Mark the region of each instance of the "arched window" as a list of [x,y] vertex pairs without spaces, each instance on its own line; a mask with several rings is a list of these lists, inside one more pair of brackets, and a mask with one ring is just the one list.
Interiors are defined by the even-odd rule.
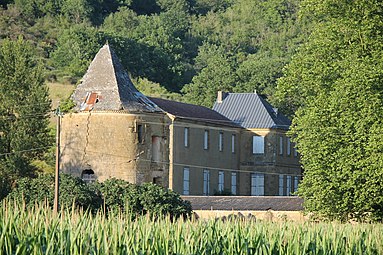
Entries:
[[81,179],[86,183],[90,183],[94,182],[96,178],[95,177],[94,171],[90,169],[85,169],[87,170],[83,170],[81,175]]

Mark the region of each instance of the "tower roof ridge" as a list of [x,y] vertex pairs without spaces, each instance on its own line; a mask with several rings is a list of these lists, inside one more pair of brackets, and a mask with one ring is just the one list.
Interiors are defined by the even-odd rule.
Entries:
[[89,66],[86,73],[77,87],[72,96],[72,98],[76,104],[76,110],[80,111],[101,110],[126,110],[132,112],[149,112],[162,111],[153,102],[137,90],[121,63],[109,44],[105,44],[98,52]]

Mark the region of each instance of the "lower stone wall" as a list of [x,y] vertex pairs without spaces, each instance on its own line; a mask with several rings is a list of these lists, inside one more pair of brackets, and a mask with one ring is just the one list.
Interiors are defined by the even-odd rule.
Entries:
[[220,218],[224,219],[230,217],[245,218],[265,221],[278,222],[288,221],[297,222],[304,222],[308,220],[308,217],[304,215],[302,211],[275,211],[271,210],[265,211],[243,211],[221,210],[193,210],[196,217],[200,219],[211,219]]

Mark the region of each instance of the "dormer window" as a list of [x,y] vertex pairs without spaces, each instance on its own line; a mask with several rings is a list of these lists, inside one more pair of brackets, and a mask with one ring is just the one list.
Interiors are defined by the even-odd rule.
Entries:
[[99,102],[100,98],[99,94],[95,92],[88,92],[84,101],[81,105],[80,108],[81,111],[91,111],[93,108],[95,104]]

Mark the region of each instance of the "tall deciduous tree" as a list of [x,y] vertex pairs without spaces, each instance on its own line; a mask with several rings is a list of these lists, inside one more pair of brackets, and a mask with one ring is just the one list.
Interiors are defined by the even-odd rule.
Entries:
[[352,218],[361,219],[371,217],[379,220],[383,220],[383,143],[381,137],[383,133],[383,100],[382,96],[383,82],[383,50],[382,46],[383,36],[383,2],[376,0],[331,1],[305,0],[303,4],[303,15],[310,16],[317,25],[309,39],[286,69],[285,76],[278,82],[278,94],[281,105],[296,110],[291,133],[293,134],[297,143],[305,173],[305,176],[297,192],[305,199],[305,209],[331,219],[348,220]]
[[48,97],[48,91],[43,82],[41,65],[35,59],[34,48],[28,43],[20,39],[16,41],[6,40],[2,41],[0,48],[0,175],[1,181],[0,185],[6,188],[20,176],[25,176],[32,175],[34,170],[30,163],[35,159],[41,158],[52,141],[49,131],[48,124],[48,114],[50,110],[50,101]]
[[181,92],[185,93],[185,99],[189,102],[201,105],[208,107],[212,107],[216,99],[217,91],[222,90],[232,92],[234,88],[237,77],[236,76],[234,62],[231,56],[225,53],[225,50],[221,47],[209,44],[205,44],[200,48],[200,52],[196,59],[196,68],[202,70],[195,76],[194,76],[191,83],[184,86]]

